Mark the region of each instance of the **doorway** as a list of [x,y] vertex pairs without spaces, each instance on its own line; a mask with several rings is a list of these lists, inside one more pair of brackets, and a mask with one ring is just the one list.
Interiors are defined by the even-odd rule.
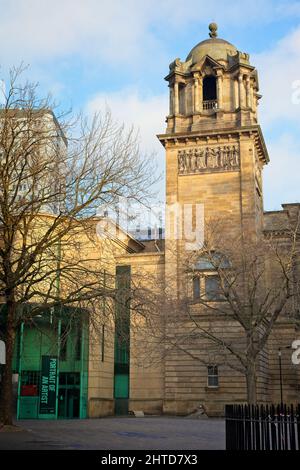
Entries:
[[115,415],[128,415],[129,395],[129,377],[128,373],[126,374],[116,374],[115,377],[114,391],[115,405]]
[[64,372],[59,374],[58,404],[58,418],[63,419],[72,419],[79,418],[80,412],[80,373],[68,373]]

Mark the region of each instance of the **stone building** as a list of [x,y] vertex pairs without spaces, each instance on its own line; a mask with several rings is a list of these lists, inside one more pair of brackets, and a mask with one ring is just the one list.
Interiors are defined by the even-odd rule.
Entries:
[[[158,136],[166,152],[166,207],[200,206],[205,223],[209,219],[222,220],[222,237],[229,240],[245,238],[255,243],[271,235],[278,238],[283,249],[290,243],[286,233],[291,224],[297,225],[300,204],[282,204],[282,211],[264,212],[263,203],[262,176],[263,167],[270,161],[258,119],[257,108],[260,97],[257,72],[248,55],[237,50],[235,46],[217,36],[217,25],[210,24],[210,37],[196,45],[183,62],[178,59],[171,63],[166,79],[170,89],[170,101],[166,132]],[[123,414],[133,410],[142,410],[146,413],[188,414],[203,405],[209,415],[222,415],[225,403],[246,401],[246,380],[242,373],[216,360],[210,363],[204,346],[194,340],[185,352],[179,348],[167,351],[164,339],[175,331],[175,320],[158,319],[158,335],[152,339],[146,323],[139,331],[131,327],[133,322],[129,307],[125,301],[122,314],[117,311],[115,330],[109,330],[103,325],[102,334],[85,333],[81,341],[81,353],[76,345],[76,329],[70,336],[70,344],[65,347],[74,357],[65,358],[62,368],[61,386],[64,396],[61,408],[77,410],[76,417],[98,417],[113,414]],[[204,269],[200,284],[193,284],[195,279],[184,280],[183,261],[187,256],[186,239],[175,235],[176,227],[170,223],[165,232],[165,238],[157,240],[138,240],[119,229],[114,256],[117,290],[143,274],[143,281],[156,291],[158,297],[168,291],[175,304],[186,294],[186,284],[196,308],[195,289],[203,289],[207,298],[214,290],[214,278],[209,268]],[[300,336],[296,322],[289,316],[283,316],[277,322],[267,345],[259,356],[257,365],[258,397],[259,402],[279,402],[281,388],[285,402],[299,402],[300,370],[291,361],[291,343]],[[239,335],[239,328],[231,321],[221,321],[214,317],[200,317],[200,322],[212,322],[226,335]],[[121,318],[129,340],[124,342],[118,335]],[[268,265],[264,274],[271,285],[275,267]],[[153,347],[154,360],[145,366],[146,360],[150,353],[150,342]],[[296,278],[300,279],[298,255],[294,268]],[[196,361],[197,350],[202,347],[204,360]],[[62,380],[78,380],[71,385]],[[72,363],[72,368],[68,370],[68,358]],[[280,360],[283,372],[280,377]],[[62,416],[69,416],[65,410]],[[26,417],[26,411],[19,416]]]
[[[260,97],[257,72],[247,53],[239,52],[235,46],[217,37],[217,25],[210,24],[210,37],[196,45],[183,62],[178,59],[171,63],[166,78],[170,91],[170,101],[166,132],[158,137],[166,151],[166,207],[202,206],[205,223],[209,219],[222,220],[223,239],[231,240],[244,238],[253,244],[271,235],[283,249],[290,243],[287,234],[289,227],[298,225],[300,204],[282,204],[282,211],[265,212],[263,206],[262,174],[263,168],[270,160],[258,120],[257,109]],[[193,352],[201,348],[201,344],[196,341],[182,351],[178,348],[165,355],[160,365],[148,369],[131,364],[128,396],[130,409],[142,409],[146,412],[155,412],[187,414],[202,404],[210,415],[223,414],[225,402],[246,402],[246,381],[243,375],[225,364],[209,363],[207,350],[206,360],[199,361],[191,356]],[[291,402],[299,400],[300,383],[299,368],[291,363],[291,344],[299,335],[296,323],[288,316],[282,316],[278,321],[266,346],[258,358],[257,371],[257,397],[260,402],[278,402],[282,399]],[[118,262],[131,268],[132,275],[139,272],[142,267],[163,280],[165,292],[169,289],[176,302],[184,295],[185,285],[182,264],[186,254],[186,241],[174,233],[179,228],[167,222],[165,244],[158,248],[146,241],[142,250],[119,258]],[[225,338],[234,331],[239,334],[238,325],[209,316],[209,320],[222,330]],[[268,286],[275,282],[275,265],[266,265],[265,272]],[[204,289],[204,295],[208,296],[213,279],[210,271],[199,288]],[[168,318],[163,337],[174,333],[176,327],[171,314]],[[299,281],[299,245],[294,268],[296,277]],[[206,322],[208,317],[200,317],[200,321]]]

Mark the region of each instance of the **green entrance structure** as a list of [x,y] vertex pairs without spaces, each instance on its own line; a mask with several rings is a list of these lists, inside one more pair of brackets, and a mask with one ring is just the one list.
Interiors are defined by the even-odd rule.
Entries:
[[62,315],[55,315],[51,312],[47,312],[35,320],[33,325],[27,323],[21,325],[16,343],[14,358],[14,373],[18,374],[17,413],[17,419],[54,419],[87,418],[88,372],[88,323],[83,312],[74,311],[70,308],[64,308]]

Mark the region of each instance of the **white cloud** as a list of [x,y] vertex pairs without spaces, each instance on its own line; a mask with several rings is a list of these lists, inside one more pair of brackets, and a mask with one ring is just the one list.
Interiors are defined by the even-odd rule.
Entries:
[[299,100],[300,78],[300,27],[298,27],[268,50],[256,55],[252,55],[251,62],[258,70],[260,85],[260,91],[263,95],[259,109],[259,118],[263,131],[267,131],[268,137],[267,141],[270,158],[270,164],[265,168],[264,181],[264,191],[265,207],[269,210],[280,209],[283,202],[300,202],[299,182],[300,166],[300,142],[298,137],[300,130],[300,104]]
[[300,26],[290,34],[276,44],[272,50],[269,50],[257,55],[252,56],[251,61],[258,69],[261,87],[261,91],[263,96],[260,108],[260,116],[262,123],[268,126],[272,125],[277,120],[291,120],[300,127],[300,103],[297,104],[295,98],[295,90],[294,86],[298,86],[296,82],[300,80]]
[[[135,129],[139,131],[139,135],[141,144],[141,150],[149,155],[152,154],[157,166],[157,175],[164,176],[165,170],[165,151],[156,136],[157,134],[164,133],[166,127],[165,118],[168,113],[168,96],[167,91],[165,94],[154,96],[140,96],[136,90],[127,88],[116,92],[108,93],[100,93],[93,97],[87,105],[86,110],[89,115],[103,110],[107,107],[111,110],[113,119],[125,124],[127,128],[133,125]],[[164,177],[155,186],[157,193],[156,200],[163,200],[165,196],[165,190]]]
[[[168,64],[167,49],[176,33],[193,24],[205,25],[214,20],[225,26],[232,25],[238,29],[254,23],[267,24],[282,17],[300,16],[299,1],[260,0],[253,2],[242,0],[238,3],[234,0],[185,0],[147,0],[40,0],[0,0],[0,35],[1,53],[0,60],[3,65],[19,63],[22,59],[33,64],[34,75],[56,93],[64,88],[65,84],[59,82],[55,74],[56,63],[66,64],[66,74],[72,72],[68,67],[68,59],[75,57],[82,71],[110,65],[122,76],[124,68],[130,69],[135,67],[148,70],[159,62]],[[260,120],[264,128],[270,129],[279,122],[290,122],[300,128],[300,104],[292,104],[293,83],[300,79],[300,26],[269,50],[251,57],[251,61],[258,69],[263,97],[260,107]],[[87,106],[90,111],[103,107],[107,101],[114,116],[127,123],[132,123],[139,128],[143,147],[147,150],[157,150],[161,169],[164,164],[164,153],[155,135],[165,129],[164,119],[168,111],[167,92],[160,96],[145,96],[130,87],[118,92],[100,93],[93,97]],[[271,164],[266,168],[265,186],[266,192],[272,191],[275,199],[279,187],[283,200],[296,199],[297,191],[296,175],[299,168],[300,146],[292,131],[269,141]],[[266,202],[271,197],[267,193]],[[64,90],[66,97],[69,90]]]
[[113,118],[118,120],[120,123],[124,123],[128,126],[134,125],[135,129],[139,129],[140,137],[143,149],[147,151],[160,151],[162,147],[155,134],[163,133],[166,127],[165,118],[168,113],[168,97],[167,93],[156,96],[140,96],[136,90],[126,88],[116,92],[106,93],[100,93],[91,99],[87,105],[87,110],[90,115],[92,112],[104,110],[106,106],[111,110]]
[[148,7],[142,2],[135,0],[115,0],[111,1],[103,0],[50,0],[16,0],[12,1],[0,0],[1,13],[0,26],[1,55],[6,57],[17,56],[21,53],[23,58],[44,60],[50,57],[60,57],[67,54],[92,55],[101,55],[112,63],[127,60],[131,54],[135,57],[140,45],[137,41],[142,39],[143,34],[147,40],[147,34],[145,25],[148,21]]
[[171,35],[191,22],[202,25],[214,20],[218,21],[223,25],[245,26],[253,22],[270,22],[280,14],[298,15],[297,2],[288,2],[287,9],[280,8],[286,1],[264,0],[253,2],[242,0],[238,3],[234,0],[211,0],[208,4],[206,0],[150,0],[146,1],[134,0],[50,0],[0,0],[0,28],[1,60],[6,62],[12,59],[16,61],[23,59],[31,62],[35,60],[45,61],[50,58],[57,58],[69,55],[80,57],[98,57],[110,64],[128,63],[132,65],[154,51],[159,55],[164,47],[159,37],[158,30]]
[[298,139],[294,136],[285,132],[279,138],[275,139],[269,144],[270,162],[264,170],[264,195],[265,209],[272,210],[280,209],[281,203],[290,202],[300,202],[299,180],[300,168],[300,147]]

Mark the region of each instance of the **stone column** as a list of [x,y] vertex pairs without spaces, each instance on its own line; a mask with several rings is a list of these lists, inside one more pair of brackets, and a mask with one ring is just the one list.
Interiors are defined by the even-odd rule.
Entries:
[[239,88],[239,107],[242,108],[244,107],[244,90],[243,77],[241,73],[238,78]]
[[174,108],[174,114],[177,115],[179,114],[179,86],[178,82],[175,81],[174,86],[174,105],[173,110]]
[[234,79],[234,109],[237,110],[235,109],[239,108],[239,86],[238,79]]
[[246,104],[247,108],[250,108],[251,106],[251,87],[250,78],[248,75],[246,78]]
[[254,89],[252,85],[251,90],[251,105],[253,111],[255,108],[255,98]]
[[174,98],[174,90],[172,86],[170,84],[169,86],[170,90],[169,95],[169,115],[172,116],[174,112],[174,108],[173,104]]
[[198,100],[199,112],[202,112],[203,108],[203,79],[201,75],[199,75],[198,78]]
[[199,113],[200,110],[199,105],[199,97],[200,99],[199,92],[200,89],[199,84],[199,80],[197,76],[195,76],[194,79],[194,111],[195,113]]
[[218,108],[221,109],[223,108],[223,78],[221,74],[218,74],[217,77],[217,94]]

